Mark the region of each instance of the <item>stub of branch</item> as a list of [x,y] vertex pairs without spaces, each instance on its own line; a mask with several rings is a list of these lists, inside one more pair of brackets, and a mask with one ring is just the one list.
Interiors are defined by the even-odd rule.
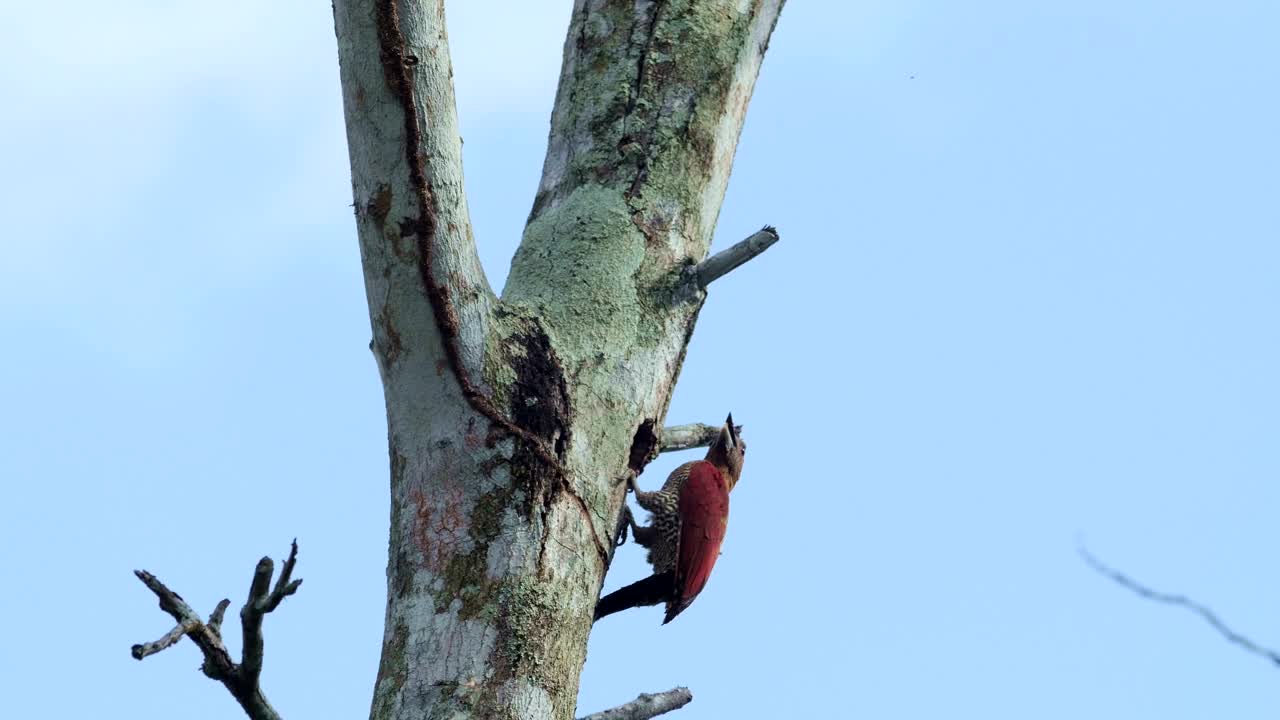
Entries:
[[579,720],[646,720],[679,709],[692,701],[692,694],[687,687],[678,687],[671,690],[654,694],[642,693],[634,700],[618,707],[603,711],[579,718]]
[[1155,602],[1184,608],[1198,615],[1228,641],[1275,664],[1280,666],[1280,652],[1260,645],[1229,627],[1209,608],[1185,596],[1161,592],[1150,588],[1104,564],[1082,546],[1077,549],[1083,560],[1094,570],[1100,574],[1145,599]]
[[[697,423],[683,425],[669,426],[663,429],[659,446],[659,453],[672,452],[709,446],[715,441],[719,434],[721,426]],[[735,432],[741,432],[743,426],[735,425]]]
[[257,564],[247,600],[241,611],[244,646],[241,662],[237,664],[232,659],[221,639],[221,626],[230,602],[227,598],[220,601],[206,623],[179,595],[171,590],[149,572],[139,570],[134,573],[159,599],[161,608],[179,623],[164,636],[153,642],[134,645],[130,650],[134,658],[140,660],[176,644],[184,636],[190,637],[204,655],[202,670],[208,677],[223,683],[252,720],[281,720],[279,716],[266,699],[259,685],[263,656],[262,617],[276,608],[284,598],[296,592],[302,580],[290,580],[297,556],[296,539],[274,588],[270,590],[274,563],[266,556]]
[[695,277],[700,288],[704,290],[714,281],[734,270],[765,251],[780,239],[777,229],[769,225],[745,239],[699,263],[694,270]]
[[227,609],[229,608],[230,600],[225,598],[220,601],[211,614],[207,626],[214,632],[220,634],[221,630],[221,626]]

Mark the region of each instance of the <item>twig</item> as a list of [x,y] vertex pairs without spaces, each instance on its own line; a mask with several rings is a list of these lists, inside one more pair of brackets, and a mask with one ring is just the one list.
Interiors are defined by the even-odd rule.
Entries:
[[705,290],[711,283],[762,253],[780,239],[777,229],[767,224],[764,228],[745,239],[707,259],[697,265],[694,271],[699,287]]
[[692,694],[687,687],[678,687],[671,690],[654,694],[642,693],[634,700],[623,705],[583,717],[578,720],[646,720],[680,708],[692,701]]
[[139,660],[174,645],[184,636],[189,636],[205,656],[202,670],[207,676],[222,683],[239,703],[251,720],[280,720],[280,716],[267,701],[259,685],[263,656],[262,620],[264,615],[274,610],[284,598],[295,593],[303,580],[290,580],[296,560],[297,545],[295,540],[273,590],[269,591],[274,563],[266,556],[257,564],[247,601],[241,611],[244,646],[241,663],[237,664],[231,658],[221,638],[221,624],[231,601],[224,599],[220,601],[206,623],[184,600],[147,571],[138,570],[134,573],[159,599],[160,608],[177,620],[178,625],[157,641],[134,645],[131,650],[133,657]]
[[1078,551],[1084,561],[1098,573],[1144,598],[1159,603],[1182,607],[1198,615],[1222,635],[1228,641],[1275,664],[1280,666],[1280,652],[1260,645],[1229,627],[1209,608],[1185,596],[1165,593],[1154,590],[1107,566],[1090,553],[1085,547],[1079,546]]
[[[700,423],[693,423],[684,425],[670,426],[664,428],[660,439],[659,452],[664,453],[709,446],[715,441],[719,434],[721,427]],[[735,425],[735,432],[741,432],[743,426]]]

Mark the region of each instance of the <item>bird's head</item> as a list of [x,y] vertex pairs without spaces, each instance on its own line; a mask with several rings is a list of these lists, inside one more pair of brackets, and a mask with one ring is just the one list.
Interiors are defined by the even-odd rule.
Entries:
[[719,434],[708,450],[706,460],[714,465],[724,473],[729,488],[731,491],[740,478],[745,458],[746,444],[741,435],[742,427],[734,424],[731,413],[721,428]]

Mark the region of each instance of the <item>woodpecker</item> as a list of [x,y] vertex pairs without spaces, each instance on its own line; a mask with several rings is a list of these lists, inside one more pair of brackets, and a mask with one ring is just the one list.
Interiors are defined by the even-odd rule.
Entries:
[[652,515],[650,526],[638,526],[625,506],[626,519],[636,543],[648,549],[648,559],[655,572],[651,576],[613,592],[598,601],[594,615],[595,620],[627,608],[666,603],[666,613],[663,624],[668,623],[689,606],[703,589],[718,557],[728,522],[729,494],[740,478],[746,449],[730,414],[704,459],[683,464],[672,471],[660,491],[648,492],[639,490],[632,475],[628,480],[629,489],[634,492],[639,505]]

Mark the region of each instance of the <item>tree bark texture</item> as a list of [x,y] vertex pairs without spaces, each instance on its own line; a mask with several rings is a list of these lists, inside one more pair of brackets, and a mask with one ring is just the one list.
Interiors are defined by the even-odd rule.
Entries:
[[705,292],[687,269],[707,255],[748,102],[782,0],[577,0],[574,5],[541,183],[502,297],[493,294],[477,259],[467,208],[443,1],[335,0],[334,8],[358,231],[377,363],[385,390],[391,479],[391,509],[386,628],[371,717],[377,720],[432,718],[572,718],[596,600],[612,554],[611,536],[626,493],[618,479],[650,460]]

